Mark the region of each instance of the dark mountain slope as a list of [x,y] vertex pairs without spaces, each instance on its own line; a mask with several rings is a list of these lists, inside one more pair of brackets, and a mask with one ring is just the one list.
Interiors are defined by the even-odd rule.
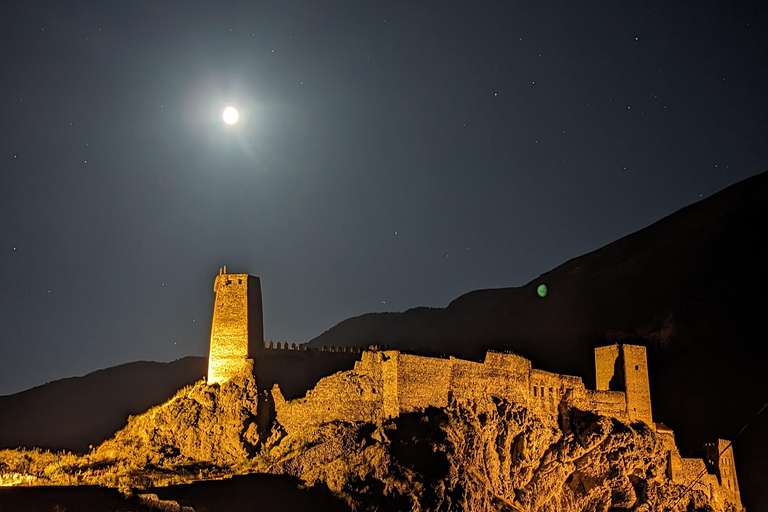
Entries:
[[112,435],[125,424],[128,417],[145,411],[152,406],[165,402],[179,389],[202,378],[207,371],[207,357],[187,357],[170,363],[146,362],[134,362],[94,372],[82,377],[68,378],[45,384],[17,394],[0,397],[0,448],[14,448],[18,446],[73,450],[83,452],[88,450],[89,445],[97,445]]
[[[573,259],[521,287],[472,291],[454,300],[447,308],[415,308],[402,313],[372,313],[346,320],[309,342],[313,345],[366,345],[373,342],[407,348],[436,347],[470,357],[481,357],[488,347],[513,349],[554,370],[570,373],[592,372],[591,354],[582,349],[613,337],[646,339],[655,347],[693,343],[716,338],[736,326],[767,325],[761,314],[767,303],[761,289],[768,281],[768,270],[763,262],[762,238],[768,216],[768,174],[764,173],[728,188],[714,196],[679,211],[646,228],[588,254]],[[535,287],[544,282],[550,290],[546,298],[538,298]]]
[[[487,348],[510,349],[531,359],[536,368],[583,376],[593,386],[592,348],[607,341],[631,341],[649,346],[654,417],[675,429],[681,446],[692,448],[716,436],[732,439],[768,398],[768,351],[765,347],[768,330],[768,267],[763,246],[768,222],[768,173],[762,173],[728,188],[602,248],[573,259],[521,287],[473,291],[456,299],[444,309],[417,308],[401,313],[371,314],[346,320],[311,341],[311,345],[366,345],[372,342],[405,349],[424,347],[479,359]],[[768,497],[758,484],[768,478],[768,414],[759,418],[736,444],[737,464],[748,510],[768,510]],[[540,299],[535,290],[542,282],[550,288],[547,296]]]

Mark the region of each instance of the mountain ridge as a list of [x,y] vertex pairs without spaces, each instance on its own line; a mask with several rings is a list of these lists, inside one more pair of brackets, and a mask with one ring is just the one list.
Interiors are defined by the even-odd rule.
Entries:
[[[61,379],[14,394],[0,397],[0,448],[14,448],[18,446],[36,447],[54,450],[88,451],[90,445],[97,445],[112,435],[124,425],[128,416],[143,412],[152,406],[164,402],[179,389],[200,379],[207,369],[207,358],[190,356],[168,363],[143,361],[128,363],[92,372],[84,376]],[[49,428],[53,420],[56,425],[55,429]]]

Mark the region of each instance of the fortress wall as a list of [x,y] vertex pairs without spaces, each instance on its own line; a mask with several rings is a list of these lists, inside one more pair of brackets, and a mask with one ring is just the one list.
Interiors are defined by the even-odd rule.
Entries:
[[528,396],[530,369],[530,361],[512,354],[489,353],[484,363],[478,363],[450,357],[450,379],[448,399],[464,403],[471,402],[478,404],[486,403],[490,397],[499,397],[516,403],[527,403]]
[[483,364],[489,367],[497,368],[511,372],[513,374],[522,376],[530,372],[532,367],[530,360],[516,354],[510,353],[506,353],[491,351],[487,351]]
[[298,430],[304,426],[336,421],[355,422],[375,422],[384,417],[383,400],[383,383],[381,379],[377,379],[375,374],[352,371],[344,371],[321,379],[313,389],[308,392],[304,398],[286,401],[277,387],[273,390],[276,418],[288,433]]
[[522,403],[526,403],[529,397],[531,368],[531,361],[515,354],[508,353],[488,352],[483,365],[483,378],[487,381],[486,388],[488,394],[504,398],[511,401]]
[[[706,473],[706,466],[703,460],[699,458],[681,458],[680,463],[681,472],[673,482],[687,487],[693,484],[692,489],[701,491],[709,498],[711,498],[711,484],[713,483]],[[693,482],[698,478],[695,484]],[[703,476],[699,478],[703,474]]]
[[485,366],[481,363],[459,359],[451,357],[451,368],[449,400],[455,400],[460,403],[465,403],[475,401],[481,396],[487,395],[487,383],[484,374]]
[[526,403],[529,398],[530,382],[530,373],[525,373],[486,367],[484,368],[483,376],[486,381],[485,388],[488,395],[503,398],[511,402],[520,403]]
[[382,353],[370,351],[364,351],[361,355],[358,361],[355,362],[354,366],[354,370],[359,373],[368,373],[372,375],[378,373],[380,378],[382,370],[381,363],[383,359]]
[[451,379],[451,360],[397,353],[397,394],[400,412],[411,412],[429,407],[446,407],[448,403],[448,398]]
[[700,458],[682,458],[676,445],[673,430],[656,423],[656,431],[661,439],[663,449],[667,452],[668,459],[667,476],[675,484],[687,487],[697,480],[692,489],[704,492],[710,499],[724,508],[727,502],[741,506],[740,496],[738,490],[734,491],[721,483],[716,475],[709,472],[714,462],[709,451],[712,446],[718,447],[716,442],[705,445],[705,452],[710,464],[709,468],[706,461]]
[[594,349],[595,356],[596,390],[601,391],[607,391],[611,389],[610,384],[615,372],[616,362],[619,357],[619,345],[611,345],[609,346],[598,347]]
[[710,486],[711,492],[711,499],[725,509],[724,505],[728,502],[741,506],[740,494],[719,484],[715,475],[707,475],[711,480]]
[[384,416],[388,418],[395,417],[399,415],[401,409],[399,398],[400,394],[399,385],[399,351],[387,351],[383,353],[379,352],[373,352],[377,368],[376,372],[381,374],[381,379],[383,390],[383,404]]
[[572,405],[578,409],[618,419],[619,421],[629,422],[629,418],[626,412],[626,401],[624,392],[614,391],[606,391],[586,390],[580,393],[574,393],[572,397]]
[[682,460],[675,439],[674,431],[662,424],[656,424],[655,429],[660,441],[662,450],[666,453],[667,461],[666,476],[675,483],[682,481],[683,477]]
[[682,458],[676,445],[668,454],[668,476],[675,484],[682,484],[684,477]]
[[529,402],[533,410],[539,414],[547,416],[557,416],[558,412],[558,406],[565,391],[563,376],[554,373],[533,369],[530,373],[530,379]]

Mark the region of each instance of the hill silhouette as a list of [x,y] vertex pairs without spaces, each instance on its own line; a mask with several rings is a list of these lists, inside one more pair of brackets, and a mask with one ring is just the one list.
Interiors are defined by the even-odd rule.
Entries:
[[[768,217],[768,173],[762,173],[729,187],[712,196],[680,210],[647,227],[588,254],[573,259],[520,287],[472,291],[452,301],[446,308],[416,308],[400,313],[373,313],[345,320],[311,341],[310,345],[365,346],[373,342],[404,350],[432,350],[477,359],[489,348],[512,350],[532,360],[534,367],[565,374],[580,375],[594,386],[592,348],[608,341],[629,341],[648,346],[654,418],[674,428],[680,447],[693,449],[716,437],[733,438],[768,399],[768,351],[765,347],[768,328],[768,269],[763,245]],[[759,417],[734,444],[744,503],[749,510],[768,510],[768,494],[761,484],[768,473],[768,414]],[[549,293],[543,298],[537,295],[538,284],[546,284]]]
[[170,363],[148,362],[144,361],[125,364],[91,373],[85,376],[62,379],[8,396],[0,396],[0,448],[35,447],[56,450],[87,451],[90,445],[97,445],[111,436],[126,423],[128,416],[138,414],[153,406],[164,402],[180,388],[193,383],[205,375],[207,367],[207,357],[186,357]]

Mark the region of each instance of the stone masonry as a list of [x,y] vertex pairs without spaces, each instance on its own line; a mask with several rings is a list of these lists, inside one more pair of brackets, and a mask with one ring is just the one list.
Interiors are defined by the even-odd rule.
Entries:
[[214,290],[216,294],[212,325],[207,383],[211,384],[223,382],[244,371],[253,372],[253,356],[263,343],[262,309],[260,283],[259,278],[245,274],[227,274],[225,266],[215,279]]

